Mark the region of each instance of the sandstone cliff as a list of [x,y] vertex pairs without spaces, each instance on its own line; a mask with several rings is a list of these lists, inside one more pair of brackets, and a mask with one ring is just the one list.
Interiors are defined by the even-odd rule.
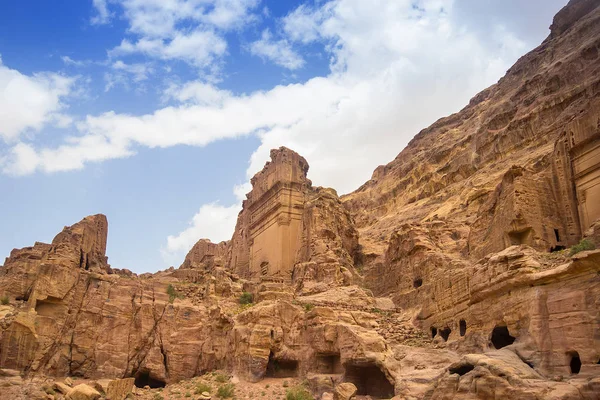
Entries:
[[[103,215],[90,216],[59,233],[51,243],[13,251],[0,269],[0,317],[0,394],[8,398],[47,398],[36,378],[57,377],[55,399],[76,396],[63,377],[76,377],[89,383],[92,398],[111,395],[102,378],[133,378],[136,398],[177,398],[177,391],[157,392],[165,385],[172,387],[200,378],[215,383],[214,375],[203,375],[218,369],[230,373],[240,389],[259,382],[304,381],[317,398],[355,398],[393,399],[600,399],[600,250],[593,250],[600,242],[600,1],[572,0],[554,19],[549,37],[536,49],[521,58],[497,84],[476,95],[464,109],[420,132],[391,163],[377,168],[369,182],[341,199],[333,189],[311,186],[308,161],[288,148],[273,149],[270,162],[253,179],[231,240],[217,244],[201,239],[190,251],[180,268],[140,275],[110,267],[105,253],[109,222]],[[131,381],[115,381],[112,387],[131,385]]]

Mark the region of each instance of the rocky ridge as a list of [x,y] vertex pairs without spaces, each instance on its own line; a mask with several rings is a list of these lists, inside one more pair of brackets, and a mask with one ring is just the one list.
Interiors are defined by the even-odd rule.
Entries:
[[[217,244],[202,239],[191,249],[180,268],[140,275],[111,267],[106,256],[108,224],[105,215],[93,215],[59,233],[52,242],[12,251],[0,271],[0,394],[14,398],[207,398],[195,385],[212,385],[208,397],[225,398],[221,388],[231,384],[239,398],[281,398],[285,392],[303,386],[318,398],[427,399],[600,399],[600,250],[600,208],[600,97],[600,1],[572,0],[555,18],[548,39],[518,61],[498,83],[474,97],[466,108],[424,130],[390,164],[377,168],[371,180],[356,191],[340,198],[333,189],[314,187],[308,177],[308,161],[288,148],[273,149],[270,162],[254,177],[231,240]],[[66,381],[74,378],[82,382],[77,391]],[[109,394],[110,379],[120,395]]]

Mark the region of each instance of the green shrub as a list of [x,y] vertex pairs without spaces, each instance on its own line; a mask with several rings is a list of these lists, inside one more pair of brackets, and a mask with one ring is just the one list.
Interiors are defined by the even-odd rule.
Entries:
[[8,305],[10,301],[8,297],[8,296],[5,295],[0,298],[0,303],[3,305]]
[[239,301],[239,303],[243,305],[253,303],[253,296],[251,293],[245,292],[240,296]]
[[164,400],[164,396],[163,398],[162,394],[158,393],[157,392],[154,396],[153,400]]
[[582,251],[590,250],[594,250],[596,248],[595,247],[594,243],[587,239],[582,239],[578,244],[571,247],[570,250],[569,254],[572,256]]
[[312,400],[314,399],[312,395],[305,388],[301,386],[295,386],[295,387],[288,389],[286,393],[286,400]]
[[310,312],[314,307],[314,305],[310,303],[306,303],[303,305],[306,312]]
[[169,284],[167,289],[167,293],[169,296],[169,302],[172,303],[173,303],[176,298],[183,298],[183,295],[176,291],[172,284]]
[[214,373],[215,381],[219,383],[224,383],[228,381],[229,380],[227,376],[224,374],[220,373]]
[[196,394],[201,394],[204,392],[212,393],[212,387],[209,385],[205,383],[200,383],[196,386],[195,393]]
[[223,385],[218,388],[217,394],[221,399],[232,398],[234,395],[235,387],[233,384],[229,383],[224,385]]

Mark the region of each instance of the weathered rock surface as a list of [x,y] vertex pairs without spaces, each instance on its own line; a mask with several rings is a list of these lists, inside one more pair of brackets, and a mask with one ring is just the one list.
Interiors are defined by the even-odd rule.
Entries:
[[[600,195],[600,1],[574,0],[555,17],[549,37],[536,49],[520,59],[498,83],[474,97],[466,108],[420,132],[394,161],[377,169],[368,183],[341,199],[333,189],[311,186],[306,159],[284,147],[271,151],[271,161],[254,177],[231,240],[217,244],[201,239],[190,251],[180,268],[139,276],[125,269],[111,269],[106,254],[108,223],[105,215],[93,215],[59,233],[51,243],[11,251],[0,273],[0,339],[0,397],[20,399],[57,397],[122,399],[132,391],[141,399],[153,398],[163,386],[190,380],[218,369],[232,373],[238,386],[252,386],[264,380],[305,380],[314,394],[323,398],[424,399],[600,399],[600,249]],[[85,381],[73,387],[46,377],[76,377]]]

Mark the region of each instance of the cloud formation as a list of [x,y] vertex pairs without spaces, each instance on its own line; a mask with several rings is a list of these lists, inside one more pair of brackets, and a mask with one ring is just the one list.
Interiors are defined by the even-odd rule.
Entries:
[[63,101],[70,93],[76,79],[53,73],[44,72],[28,76],[21,73],[4,65],[0,56],[0,138],[8,143],[14,142],[27,132],[38,131],[48,124],[53,124],[62,127],[69,125],[71,119],[63,113],[66,107]]
[[[488,19],[485,25],[470,20],[463,3],[450,0],[332,0],[300,6],[276,22],[276,28],[263,30],[261,36],[249,46],[250,53],[290,70],[304,67],[303,50],[318,48],[330,61],[330,72],[325,76],[312,78],[302,83],[283,85],[247,94],[236,94],[202,80],[169,86],[163,95],[171,104],[146,115],[130,115],[114,111],[84,117],[60,146],[51,147],[22,143],[15,144],[5,157],[3,172],[26,174],[37,171],[52,172],[82,168],[88,163],[131,156],[137,147],[166,147],[178,145],[206,146],[214,141],[255,134],[262,142],[252,156],[247,173],[248,178],[262,168],[271,148],[285,145],[301,153],[311,164],[309,175],[315,184],[334,187],[341,193],[351,191],[368,179],[376,166],[392,159],[418,131],[443,116],[459,110],[476,93],[499,79],[510,65],[541,37],[532,38],[506,19]],[[199,68],[213,67],[229,51],[224,33],[257,21],[252,12],[260,2],[236,0],[120,0],[131,36],[110,52],[111,56],[143,55],[156,60],[180,60]],[[202,235],[218,241],[231,235],[233,224],[220,225],[210,222],[217,218],[233,222],[240,204],[230,206],[211,203],[201,207],[185,230],[168,238],[165,252],[171,255],[184,252]],[[522,22],[532,26],[539,16],[538,9],[547,3],[540,2]],[[551,17],[545,17],[537,26],[547,26]],[[225,236],[222,226],[231,230]],[[247,189],[236,188],[236,195]]]
[[239,207],[235,205],[228,207],[221,206],[217,203],[203,204],[192,219],[188,227],[177,235],[168,236],[166,245],[161,251],[163,260],[169,264],[178,266],[184,256],[200,238],[210,238],[214,242],[218,242],[230,239],[236,223]]
[[305,63],[304,59],[295,51],[287,40],[283,39],[275,41],[273,38],[269,29],[266,29],[262,32],[261,39],[250,44],[249,51],[254,55],[269,60],[277,65],[290,70],[295,70],[303,67]]

